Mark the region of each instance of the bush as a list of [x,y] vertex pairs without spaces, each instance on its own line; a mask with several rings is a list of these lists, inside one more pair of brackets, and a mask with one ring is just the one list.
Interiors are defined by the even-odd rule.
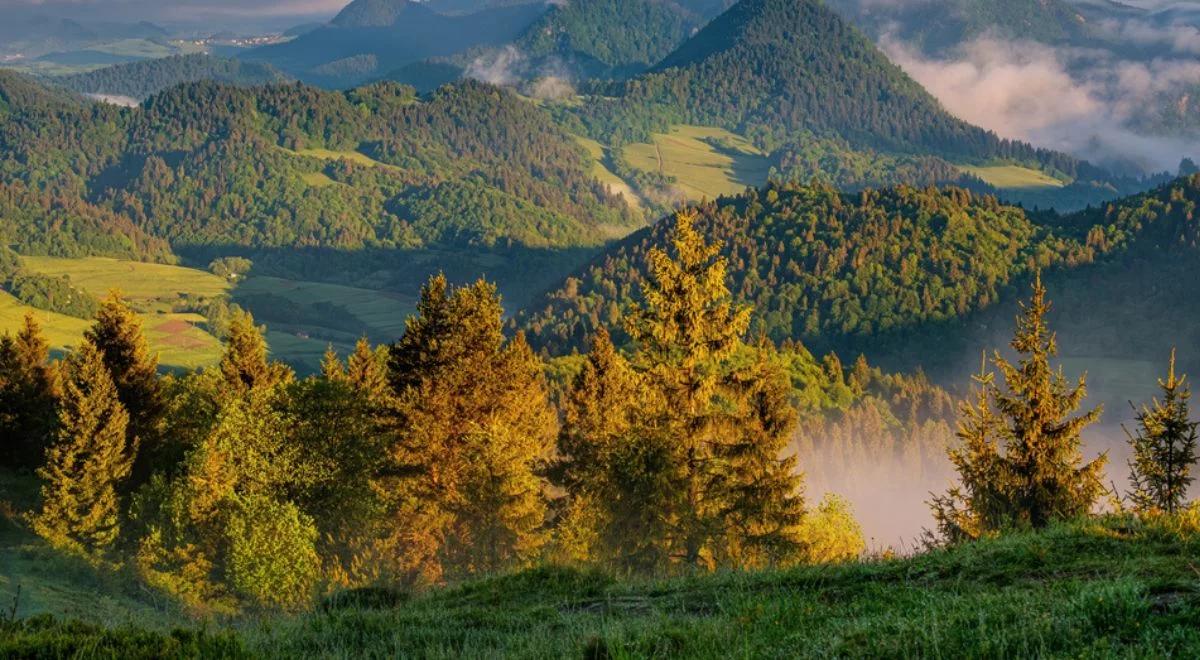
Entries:
[[807,513],[801,526],[800,535],[805,547],[805,562],[810,563],[831,563],[851,561],[862,555],[866,548],[865,540],[861,528],[853,515],[850,503],[837,495],[827,495],[821,502],[817,509]]
[[234,589],[259,606],[294,610],[309,602],[320,573],[320,560],[315,548],[317,533],[313,520],[288,502],[280,502],[267,497],[255,496],[243,500],[242,504],[231,516],[227,530],[229,549],[226,572],[230,584]]

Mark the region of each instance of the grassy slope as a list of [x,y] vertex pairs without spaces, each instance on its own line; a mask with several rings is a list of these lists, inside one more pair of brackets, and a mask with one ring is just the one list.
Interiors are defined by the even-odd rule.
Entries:
[[[23,257],[26,267],[33,271],[49,275],[69,275],[73,283],[100,298],[118,288],[140,314],[151,349],[159,353],[160,363],[169,367],[193,368],[214,364],[219,358],[222,350],[218,339],[196,326],[205,320],[200,315],[172,312],[172,306],[186,297],[211,297],[226,293],[230,286],[225,280],[197,269],[96,257],[77,259],[42,257]],[[0,298],[0,332],[17,329],[26,311],[33,311],[42,323],[52,347],[61,350],[77,343],[90,322],[31,308],[4,294]]]
[[1043,189],[1064,187],[1065,183],[1038,170],[1014,165],[995,165],[993,166],[961,166],[960,169],[979,178],[989,184],[1000,189]]
[[595,178],[608,187],[611,192],[622,195],[628,204],[636,210],[640,210],[642,206],[642,200],[630,185],[606,167],[604,161],[606,148],[598,142],[592,139],[580,136],[576,136],[577,141],[584,147],[593,160],[592,173]]
[[[769,165],[767,158],[744,138],[722,129],[703,126],[681,125],[672,127],[669,134],[654,134],[654,144],[641,143],[625,146],[624,156],[632,167],[651,172],[658,172],[675,178],[683,197],[690,201],[705,197],[711,199],[721,196],[742,193],[747,186],[761,185],[766,181]],[[709,141],[721,141],[733,148],[727,151],[719,148]]]
[[[221,346],[216,339],[196,326],[206,320],[198,314],[172,313],[172,306],[185,298],[212,297],[232,292],[228,281],[204,271],[192,268],[98,258],[75,259],[25,256],[24,262],[30,270],[50,275],[69,275],[74,283],[98,298],[117,288],[141,314],[148,339],[165,366],[191,368],[213,364],[220,358]],[[235,301],[248,295],[265,294],[282,297],[304,308],[323,302],[341,306],[367,326],[367,332],[375,343],[391,341],[402,335],[405,319],[415,306],[415,299],[374,290],[329,284],[255,276],[243,281],[233,292]],[[331,336],[339,353],[348,353],[358,335],[312,323],[297,325],[278,322],[268,316],[260,319],[269,325],[268,340],[274,356],[308,371],[316,371]],[[33,311],[42,323],[52,347],[59,350],[75,345],[91,322],[27,307],[4,292],[0,292],[0,332],[18,329],[26,311]]]
[[[717,574],[657,581],[617,581],[598,573],[547,567],[432,592],[391,609],[346,609],[234,624],[245,650],[256,656],[287,657],[769,657],[864,656],[871,657],[1080,656],[1196,656],[1200,651],[1200,573],[1195,564],[1200,545],[1196,522],[1145,523],[1120,516],[1060,526],[1039,534],[1019,534],[910,558],[774,572]],[[17,569],[39,589],[46,579],[61,596],[39,609],[111,624],[147,616],[144,628],[156,629],[165,622],[163,610],[121,596],[102,611],[68,604],[87,592],[57,573],[36,570],[33,563],[2,562],[0,575]],[[17,648],[35,648],[43,634],[32,624],[27,631],[0,633],[0,656],[8,643]],[[95,631],[79,631],[58,643],[77,644],[93,653],[114,641]],[[0,577],[0,600],[10,597],[13,576]],[[19,618],[34,613],[22,607]]]

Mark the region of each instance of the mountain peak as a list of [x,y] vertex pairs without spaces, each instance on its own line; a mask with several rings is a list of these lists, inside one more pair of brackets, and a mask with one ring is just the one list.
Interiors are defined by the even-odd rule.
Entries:
[[354,0],[341,11],[331,22],[334,26],[367,28],[372,27],[389,27],[393,25],[404,15],[414,13],[434,13],[419,3],[409,0]]

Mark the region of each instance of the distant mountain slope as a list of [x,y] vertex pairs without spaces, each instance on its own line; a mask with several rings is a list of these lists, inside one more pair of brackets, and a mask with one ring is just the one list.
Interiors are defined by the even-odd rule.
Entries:
[[205,80],[240,85],[258,85],[288,80],[288,76],[268,64],[231,60],[200,54],[194,54],[121,64],[90,72],[52,78],[53,82],[78,92],[88,94],[120,95],[140,100],[160,91],[180,84]]
[[714,20],[655,67],[652,72],[628,82],[596,90],[597,98],[578,111],[595,135],[611,143],[646,140],[649,133],[677,123],[715,125],[750,137],[768,152],[803,134],[846,139],[852,146],[899,153],[923,153],[963,159],[1013,159],[1033,162],[1071,177],[1080,174],[1076,159],[1004,140],[949,115],[932,96],[888,60],[864,35],[817,0],[744,0]]
[[547,9],[540,3],[488,9],[473,14],[450,16],[440,14],[420,3],[403,0],[354,0],[330,24],[303,34],[288,42],[255,49],[241,56],[244,60],[265,62],[300,78],[329,86],[349,86],[423,59],[458,53],[473,47],[504,44],[513,41]]
[[927,53],[939,53],[987,32],[1003,38],[1018,38],[1055,43],[1069,43],[1083,40],[1091,34],[1092,27],[1082,12],[1066,0],[925,0],[918,2],[879,2],[875,0],[828,0],[830,6],[849,18],[874,35],[887,34],[920,48]]
[[[1162,249],[1180,249],[1194,267],[1200,267],[1200,253],[1194,251],[1200,232],[1196,211],[1200,203],[1200,176],[1181,179],[1154,191],[1068,216],[1036,215],[960,189],[920,190],[905,186],[848,195],[823,186],[778,185],[701,206],[698,226],[710,240],[721,241],[735,298],[755,307],[754,329],[775,340],[800,340],[821,353],[832,348],[845,355],[886,345],[887,338],[921,327],[958,323],[969,314],[991,306],[1036,269],[1071,269],[1089,263],[1113,263],[1119,269],[1136,247],[1147,246],[1162,259]],[[619,330],[629,301],[643,280],[649,247],[665,245],[670,223],[661,222],[614,245],[518,316],[514,323],[526,330],[532,343],[557,354],[580,346],[600,325]]]
[[409,89],[386,83],[339,94],[293,84],[243,88],[209,82],[183,84],[151,97],[139,108],[126,111],[81,102],[6,73],[0,80],[0,181],[54,190],[62,196],[73,195],[132,220],[137,227],[176,246],[230,245],[253,248],[415,249],[525,246],[542,248],[596,245],[637,225],[641,219],[594,181],[590,161],[581,147],[536,106],[509,92],[469,81],[418,100]]
[[586,71],[597,72],[644,69],[658,62],[682,43],[705,22],[701,17],[670,0],[589,0],[585,2],[571,2],[555,5],[529,28],[514,44],[525,54],[532,57],[559,56],[576,62]]

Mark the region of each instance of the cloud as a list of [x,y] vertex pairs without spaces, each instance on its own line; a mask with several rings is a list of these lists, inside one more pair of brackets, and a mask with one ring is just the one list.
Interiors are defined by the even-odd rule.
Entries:
[[999,135],[1079,155],[1090,160],[1134,166],[1149,171],[1174,170],[1182,157],[1200,155],[1200,133],[1188,139],[1151,135],[1137,127],[1153,121],[1154,111],[1167,110],[1168,98],[1191,85],[1200,85],[1200,62],[1190,59],[1159,59],[1147,62],[1123,61],[1104,51],[1052,47],[1033,42],[1004,40],[987,35],[963,45],[951,58],[929,58],[893,38],[884,37],[880,44],[889,57],[940,100],[949,111],[967,121],[995,131]]
[[502,86],[512,86],[523,80],[526,74],[527,62],[526,56],[514,46],[509,45],[503,48],[489,52],[474,59],[464,72],[464,77]]

